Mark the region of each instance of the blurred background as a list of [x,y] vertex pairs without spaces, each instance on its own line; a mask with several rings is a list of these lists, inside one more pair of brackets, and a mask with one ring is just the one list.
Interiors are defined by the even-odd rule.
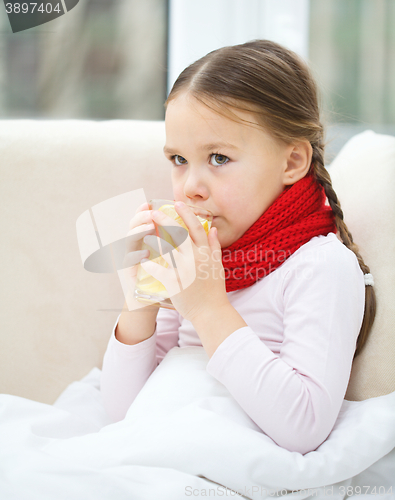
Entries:
[[331,160],[348,138],[363,130],[370,129],[377,132],[395,135],[395,0],[80,0],[76,7],[60,18],[28,30],[12,33],[5,9],[0,4],[0,118],[66,119],[71,118],[99,120],[126,119],[163,120],[165,99],[176,77],[183,68],[209,51],[222,46],[240,43],[257,38],[269,38],[285,45],[299,53],[310,65],[320,87],[324,123],[327,127],[327,161]]

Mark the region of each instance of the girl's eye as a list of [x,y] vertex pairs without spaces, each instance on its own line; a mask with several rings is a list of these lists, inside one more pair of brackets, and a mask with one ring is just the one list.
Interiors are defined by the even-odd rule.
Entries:
[[173,158],[176,165],[183,165],[187,163],[187,160],[183,157],[179,155],[174,155]]
[[[214,166],[220,166],[226,164],[229,160],[230,159],[226,156],[221,154],[212,154],[210,157],[210,163]],[[183,157],[179,155],[173,155],[172,159],[176,165],[184,165],[188,163],[186,159]]]
[[211,157],[211,164],[215,166],[218,166],[226,164],[229,160],[230,159],[226,156],[221,154],[212,154]]

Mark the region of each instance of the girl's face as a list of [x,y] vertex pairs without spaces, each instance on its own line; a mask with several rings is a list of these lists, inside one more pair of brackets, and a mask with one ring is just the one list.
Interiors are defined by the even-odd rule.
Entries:
[[[233,121],[212,111],[189,94],[185,93],[168,102],[165,121],[166,129],[166,144],[163,151],[173,164],[172,171],[172,179],[174,199],[210,210],[214,216],[212,226],[217,228],[219,241],[222,248],[229,246],[243,235],[246,231],[280,195],[286,184],[294,182],[286,171],[291,146],[281,145],[261,128]],[[257,123],[254,115],[246,112],[232,110],[242,118]]]

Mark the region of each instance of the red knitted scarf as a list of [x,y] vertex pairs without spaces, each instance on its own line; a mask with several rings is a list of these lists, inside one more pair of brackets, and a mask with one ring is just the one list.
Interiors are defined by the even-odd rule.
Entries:
[[326,197],[324,189],[314,177],[311,171],[306,176],[290,186],[286,186],[280,195],[248,230],[235,242],[222,250],[222,262],[224,266],[227,292],[233,291],[249,287],[275,270],[299,248],[315,236],[326,235],[330,232],[336,233],[335,216],[330,206],[325,205]]

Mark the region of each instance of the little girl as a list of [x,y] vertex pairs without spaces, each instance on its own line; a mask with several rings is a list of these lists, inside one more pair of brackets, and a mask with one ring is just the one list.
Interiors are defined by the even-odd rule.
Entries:
[[[118,317],[103,360],[101,387],[105,407],[114,421],[121,420],[148,378],[170,349],[176,346],[203,346],[209,358],[206,371],[224,385],[251,419],[279,446],[304,454],[317,448],[330,435],[346,392],[353,360],[365,343],[375,317],[375,294],[372,286],[365,285],[364,274],[370,273],[343,220],[343,213],[324,164],[323,128],[320,122],[316,86],[305,64],[292,52],[271,41],[256,40],[244,44],[215,50],[186,68],[177,79],[166,101],[166,143],[164,151],[172,165],[172,182],[177,211],[188,228],[193,250],[193,260],[180,250],[179,273],[195,265],[196,277],[192,284],[170,298],[176,311],[138,304]],[[169,224],[169,217],[161,212],[150,211],[144,203],[130,222],[131,229],[153,229],[153,222],[159,225]],[[143,268],[169,288],[175,273],[148,260],[142,261]],[[214,218],[208,235],[186,203],[212,211]]]

